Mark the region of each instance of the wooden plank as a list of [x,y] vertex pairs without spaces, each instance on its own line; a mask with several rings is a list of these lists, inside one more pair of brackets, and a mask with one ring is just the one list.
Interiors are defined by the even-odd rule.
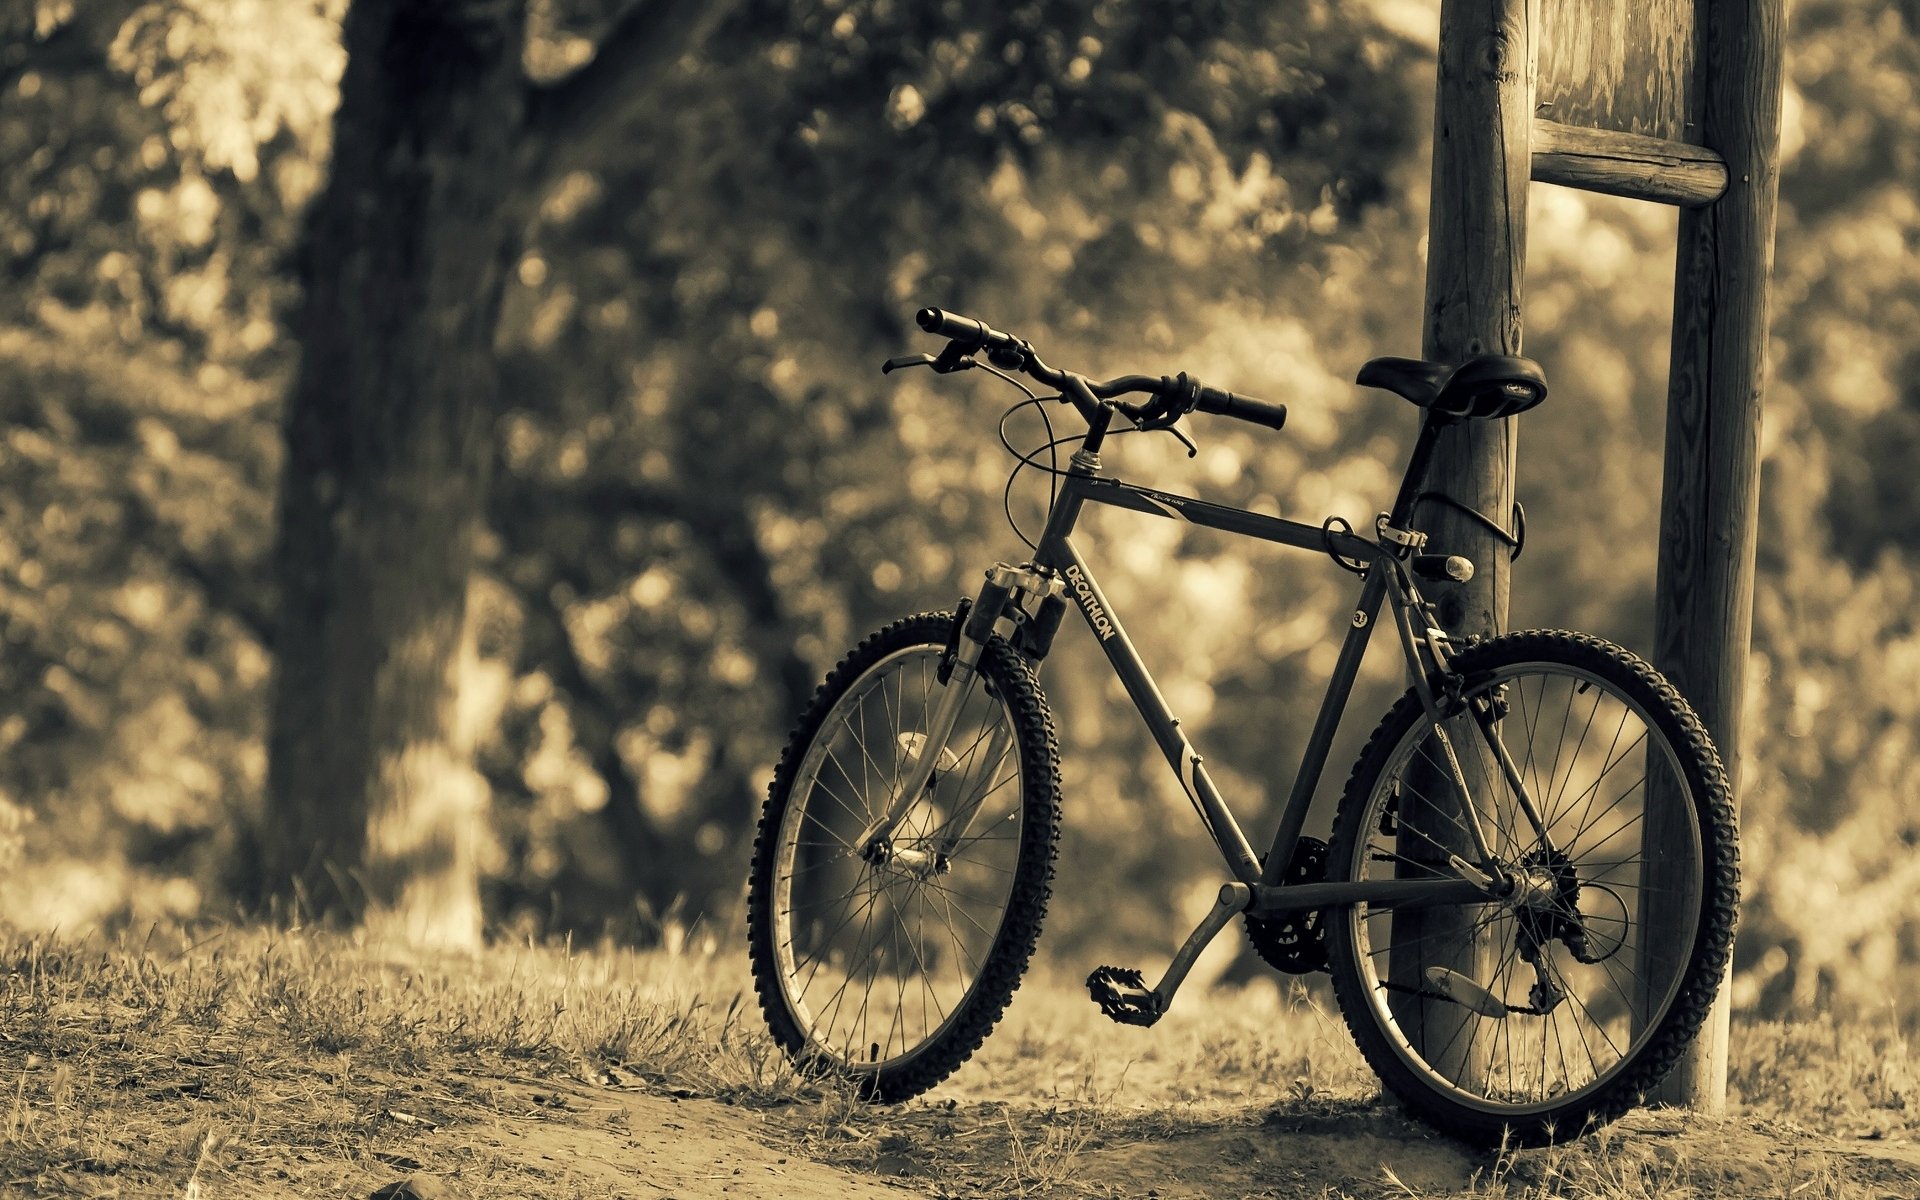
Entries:
[[1533,124],[1531,176],[1533,180],[1632,198],[1690,207],[1714,202],[1727,188],[1727,166],[1717,153],[1706,148],[1643,135],[1565,125],[1538,118]]
[[[1444,0],[1441,11],[1422,355],[1429,360],[1456,361],[1480,353],[1519,354],[1533,103],[1526,0]],[[1421,504],[1414,525],[1430,534],[1430,552],[1467,556],[1477,568],[1471,582],[1430,588],[1442,622],[1455,637],[1499,634],[1506,626],[1510,580],[1509,547],[1479,523],[1447,504]],[[1425,488],[1503,521],[1512,510],[1516,423],[1510,420],[1458,422],[1440,433]],[[1402,982],[1418,966],[1446,965],[1480,982],[1490,978],[1496,961],[1486,937],[1472,932],[1472,908],[1394,912],[1390,972]],[[1401,854],[1416,862],[1459,829],[1458,818],[1447,811],[1456,792],[1451,782],[1439,780],[1403,795]],[[1424,1035],[1443,1046],[1455,1040],[1441,1024],[1472,1019],[1459,1006],[1423,1004],[1415,997],[1396,1001],[1396,1014],[1410,1039]],[[1435,1065],[1471,1078],[1483,1069],[1484,1048],[1468,1037],[1461,1061]],[[1454,946],[1449,963],[1415,945],[1428,937]],[[1449,797],[1441,812],[1428,814],[1420,796]],[[1471,846],[1456,843],[1448,848],[1473,858]],[[1413,973],[1412,986],[1425,989],[1425,977]]]
[[1688,109],[1693,58],[1693,0],[1538,0],[1539,68],[1536,115],[1567,125],[1618,130],[1683,142],[1698,142]]
[[[1741,710],[1750,640],[1760,461],[1758,452],[1767,343],[1768,286],[1775,229],[1785,0],[1699,0],[1699,114],[1704,143],[1720,153],[1730,173],[1729,190],[1711,206],[1683,211],[1680,222],[1656,598],[1655,663],[1693,703],[1725,758],[1736,797],[1740,778]],[[1698,1041],[1672,1074],[1660,1098],[1712,1110],[1724,1106],[1728,1003],[1726,986]]]

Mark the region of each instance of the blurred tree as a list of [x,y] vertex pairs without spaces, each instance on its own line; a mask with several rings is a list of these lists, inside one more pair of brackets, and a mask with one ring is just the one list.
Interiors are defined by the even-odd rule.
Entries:
[[[996,394],[983,380],[877,379],[872,363],[912,342],[902,316],[924,301],[978,309],[1087,369],[1181,369],[1293,402],[1294,424],[1278,439],[1204,426],[1191,464],[1150,439],[1115,442],[1115,468],[1228,502],[1361,521],[1380,505],[1412,427],[1406,406],[1347,386],[1358,360],[1417,340],[1422,54],[1371,25],[1369,5],[1202,3],[1169,9],[1103,0],[1024,0],[988,7],[886,0],[745,0],[705,43],[697,69],[605,70],[542,124],[520,118],[522,216],[490,250],[504,270],[498,385],[474,381],[507,418],[498,428],[460,675],[492,799],[483,851],[487,916],[584,931],[672,906],[722,913],[738,886],[748,820],[797,698],[850,638],[899,611],[950,603],[982,563],[1020,553],[997,511],[1006,463],[987,430]],[[236,826],[296,839],[263,804],[272,521],[299,275],[287,268],[329,157],[345,0],[16,0],[0,12],[0,695],[0,913],[69,929],[110,914],[188,914],[214,896],[222,860],[255,875],[264,855],[231,852]],[[1920,690],[1913,346],[1920,343],[1920,53],[1911,4],[1796,0],[1780,236],[1744,837],[1749,891],[1738,967],[1745,1000],[1774,1009],[1819,997],[1884,998],[1920,961],[1911,809]],[[1554,400],[1529,417],[1520,484],[1535,530],[1517,570],[1515,624],[1574,624],[1647,646],[1673,215],[1543,186],[1533,192],[1528,343],[1555,381]],[[1178,525],[1122,514],[1087,540],[1147,657],[1237,799],[1284,788],[1347,578],[1301,557],[1265,558]],[[1212,865],[1082,638],[1065,637],[1047,681],[1070,746],[1068,879],[1046,946],[1125,930],[1157,946]],[[527,0],[524,67],[537,95],[582,66],[645,57],[610,40],[616,0]],[[418,251],[445,251],[417,214],[397,205],[368,219],[374,244]],[[361,329],[357,302],[420,326],[387,289],[332,300]],[[488,263],[444,263],[476,313]],[[434,67],[476,87],[484,49]],[[1014,499],[1030,530],[1040,479],[1026,475]]]
[[1920,840],[1911,800],[1920,784],[1920,543],[1913,479],[1920,394],[1911,374],[1920,332],[1920,112],[1913,100],[1920,83],[1920,7],[1841,0],[1799,0],[1792,13],[1790,75],[1795,92],[1784,134],[1790,157],[1782,179],[1773,383],[1768,396],[1760,576],[1755,613],[1756,676],[1747,696],[1758,732],[1744,748],[1758,765],[1742,812],[1749,900],[1742,926],[1743,996],[1762,1010],[1880,1008],[1890,996],[1913,996],[1920,954],[1920,874],[1913,848]]
[[485,501],[498,389],[492,354],[501,298],[527,219],[554,170],[648,93],[648,78],[678,57],[721,10],[689,1],[629,5],[589,65],[550,85],[528,81],[528,5],[487,0],[354,0],[342,29],[347,58],[327,183],[312,206],[302,256],[306,295],[297,330],[302,356],[289,398],[275,574],[280,588],[263,881],[311,910],[357,915],[391,913],[412,937],[465,945],[479,937],[478,856],[486,789],[471,767],[474,722],[462,720],[457,684],[476,529]]
[[[925,299],[982,306],[1086,365],[1111,360],[1117,339],[1240,386],[1280,388],[1345,412],[1356,399],[1325,366],[1350,369],[1382,246],[1411,244],[1394,213],[1370,217],[1406,151],[1405,47],[1331,4],[1274,13],[1210,5],[1162,23],[1129,5],[1024,3],[990,15],[880,3],[750,5],[727,22],[702,63],[601,90],[556,86],[594,54],[622,62],[611,0],[529,3],[523,61],[550,134],[523,133],[531,241],[511,266],[501,333],[508,403],[459,677],[497,803],[482,830],[489,916],[536,911],[553,927],[592,928],[626,911],[725,907],[762,776],[799,698],[846,640],[903,608],[949,603],[981,563],[1019,554],[997,516],[1003,461],[977,417],[993,400],[975,388],[878,381],[871,363],[903,344],[903,314]],[[302,214],[325,178],[340,70],[342,0],[41,0],[5,10],[0,249],[16,286],[0,296],[0,360],[16,425],[0,457],[7,654],[0,662],[10,694],[0,852],[26,855],[0,902],[69,926],[156,896],[183,913],[211,893],[234,827],[260,827],[264,846],[232,856],[241,893],[256,895],[298,826],[261,799],[278,405],[299,346],[282,321],[297,300]],[[1111,575],[1195,722],[1213,709],[1256,717],[1219,723],[1254,796],[1275,755],[1258,725],[1285,719],[1315,621],[1269,622],[1258,640],[1275,662],[1248,661],[1235,630],[1283,590],[1171,528],[1132,530]],[[1121,845],[1158,889],[1183,886],[1137,829],[1172,803],[1130,725],[1106,722],[1098,680],[1061,700],[1078,717],[1090,861]],[[1287,444],[1209,435],[1202,487],[1227,498],[1352,508],[1334,470],[1373,435],[1302,414]],[[1207,568],[1162,587],[1154,558],[1171,554]],[[1155,935],[1154,896],[1113,885]],[[1128,454],[1145,471],[1175,460],[1139,443]],[[1195,603],[1214,619],[1204,640],[1183,627]],[[1271,277],[1297,271],[1305,286],[1268,298]]]
[[[1283,439],[1211,424],[1197,465],[1142,438],[1115,443],[1121,470],[1182,479],[1219,499],[1361,518],[1390,491],[1391,462],[1340,474],[1352,459],[1400,453],[1412,432],[1404,404],[1372,408],[1341,379],[1364,356],[1384,246],[1416,263],[1390,178],[1412,151],[1410,51],[1350,6],[1201,4],[1164,19],[1146,7],[1079,0],[973,9],[874,2],[748,4],[712,37],[702,73],[668,80],[658,105],[630,116],[620,145],[557,185],[543,207],[507,300],[507,396],[487,559],[515,613],[499,623],[520,671],[498,738],[482,754],[508,845],[496,905],[590,926],[636,891],[649,907],[724,913],[736,891],[764,777],[787,726],[832,657],[877,623],[973,589],[980,567],[1023,553],[998,511],[1008,463],[990,433],[1001,402],[989,380],[877,376],[877,361],[918,341],[906,317],[921,302],[974,310],[1035,340],[1051,359],[1098,371],[1190,369],[1225,385],[1289,396],[1299,417]],[[1209,761],[1234,764],[1249,808],[1285,784],[1284,729],[1313,701],[1296,687],[1348,581],[1328,563],[1247,564],[1244,545],[1126,517],[1088,538],[1130,622],[1189,721],[1212,724]],[[1185,804],[1125,710],[1112,709],[1095,660],[1069,636],[1048,682],[1072,738],[1073,854],[1086,870],[1089,904],[1060,906],[1056,934],[1099,926],[1092,914],[1126,907],[1128,933],[1153,942],[1208,852],[1200,838],[1147,833]],[[1015,503],[1031,533],[1043,480],[1026,475]]]
[[[1912,995],[1920,933],[1911,797],[1920,782],[1920,631],[1913,614],[1920,583],[1912,456],[1920,440],[1911,368],[1920,330],[1920,152],[1920,40],[1915,7],[1850,0],[1797,0],[1792,16],[1769,368],[1753,647],[1745,745],[1721,750],[1744,755],[1742,829],[1744,907],[1736,963],[1736,1004],[1774,1016],[1810,1006],[1877,1007],[1891,994]],[[1519,472],[1537,530],[1520,571],[1530,586],[1516,589],[1516,619],[1590,626],[1644,648],[1657,501],[1672,215],[1545,187],[1533,192],[1528,342],[1555,382],[1555,399],[1532,417]]]
[[187,915],[218,894],[221,869],[260,789],[269,596],[261,569],[271,537],[271,484],[278,463],[274,374],[286,358],[275,311],[292,290],[277,265],[297,222],[289,215],[318,181],[339,61],[334,26],[321,0],[270,7],[225,0],[38,2],[0,6],[0,267],[8,282],[0,301],[0,693],[7,698],[0,724],[0,912],[22,921],[74,929],[105,917]]

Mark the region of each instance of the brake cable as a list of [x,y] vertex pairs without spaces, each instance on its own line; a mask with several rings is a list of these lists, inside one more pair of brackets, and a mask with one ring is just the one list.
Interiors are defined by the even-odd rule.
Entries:
[[[1012,530],[1029,549],[1037,550],[1037,545],[1020,527],[1012,512],[1011,492],[1021,472],[1029,467],[1044,470],[1049,482],[1048,512],[1057,500],[1059,478],[1066,474],[1058,466],[1057,448],[1085,438],[1085,433],[1057,436],[1045,406],[1047,400],[1067,401],[1060,395],[1042,397],[1010,372],[970,357],[948,369],[979,368],[1015,387],[1027,397],[1004,411],[997,426],[1002,447],[1017,460],[1003,490],[1003,511]],[[1111,435],[1160,431],[1170,433],[1185,446],[1189,459],[1197,456],[1197,445],[1175,424],[1187,410],[1170,401],[1163,393],[1155,393],[1151,402],[1141,407],[1114,400],[1113,407],[1127,418],[1132,427],[1111,431]],[[1007,423],[1019,410],[1031,406],[1037,408],[1048,436],[1044,444],[1024,454],[1015,448],[1007,432]],[[938,366],[924,355],[914,361],[896,360],[888,364],[889,369],[910,365]],[[1049,463],[1042,469],[1036,459],[1045,452]]]

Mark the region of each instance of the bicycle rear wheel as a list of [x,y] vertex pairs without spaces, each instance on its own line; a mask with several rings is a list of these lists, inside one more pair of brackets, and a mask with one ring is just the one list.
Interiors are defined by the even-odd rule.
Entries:
[[806,1070],[852,1077],[869,1099],[903,1100],[932,1087],[970,1057],[1002,1014],[1029,963],[1049,895],[1058,833],[1058,752],[1048,708],[1027,663],[1000,638],[991,640],[932,780],[887,839],[862,847],[860,835],[893,804],[944,691],[937,670],[955,617],[931,612],[898,621],[865,640],[832,670],[795,730],[775,772],[755,843],[748,905],[751,963],[759,1000],[774,1038]]
[[1412,691],[1398,701],[1368,742],[1345,788],[1330,849],[1329,878],[1353,880],[1458,878],[1459,862],[1479,863],[1447,751],[1456,756],[1492,861],[1514,881],[1505,897],[1468,905],[1396,909],[1359,904],[1327,914],[1330,970],[1343,1015],[1364,1055],[1389,1089],[1432,1124],[1471,1141],[1532,1143],[1571,1137],[1617,1116],[1660,1081],[1702,1024],[1729,959],[1739,884],[1734,819],[1723,768],[1698,718],[1666,680],[1632,653],[1593,637],[1531,631],[1493,639],[1458,654],[1465,710],[1443,722],[1445,745]]

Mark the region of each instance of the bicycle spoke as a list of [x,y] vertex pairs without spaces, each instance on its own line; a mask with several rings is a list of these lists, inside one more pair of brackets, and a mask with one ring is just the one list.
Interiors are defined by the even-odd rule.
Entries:
[[[1640,736],[1622,755],[1619,759],[1607,766],[1588,788],[1583,790],[1582,796],[1590,797],[1579,828],[1569,840],[1569,844],[1576,840],[1585,830],[1612,810],[1613,804],[1596,816],[1592,814],[1592,807],[1600,792],[1600,785],[1614,768],[1627,760],[1647,737],[1647,731],[1643,730]],[[1616,798],[1615,804],[1632,792],[1630,787],[1621,797]]]
[[[1452,879],[1454,855],[1471,860],[1469,822],[1477,822],[1497,865],[1516,880],[1513,892],[1472,904],[1373,909],[1359,903],[1336,921],[1350,967],[1336,967],[1336,986],[1356,972],[1371,1029],[1398,1030],[1398,1037],[1360,1039],[1371,1062],[1389,1053],[1459,1111],[1543,1114],[1536,1137],[1554,1112],[1582,1113],[1581,1100],[1599,1089],[1646,1086],[1645,1050],[1659,1029],[1671,1029],[1668,1007],[1692,969],[1696,933],[1675,929],[1673,948],[1649,943],[1647,923],[1660,906],[1697,903],[1703,883],[1698,847],[1654,845],[1652,829],[1694,824],[1688,811],[1662,823],[1659,817],[1690,794],[1675,744],[1599,654],[1576,646],[1569,656],[1590,655],[1599,672],[1518,658],[1509,672],[1487,671],[1468,701],[1499,691],[1506,701],[1497,718],[1471,707],[1434,726],[1409,704],[1394,742],[1381,748],[1361,811],[1342,814],[1335,848],[1348,858],[1338,878],[1403,881]],[[1500,1017],[1478,1011],[1480,993],[1507,1006]],[[1457,748],[1446,756],[1441,733]]]
[[[1636,828],[1644,823],[1644,815],[1624,823],[1592,846],[1590,850],[1596,850],[1612,841],[1625,831]],[[1609,806],[1609,812],[1636,790],[1642,788],[1646,781],[1645,776],[1628,786],[1628,789]],[[1573,852],[1570,846],[1568,852],[1571,856]],[[1579,836],[1584,836],[1584,829]]]
[[867,896],[866,901],[858,910],[850,910],[833,932],[823,939],[818,950],[796,963],[795,972],[812,962],[813,968],[801,990],[802,997],[821,965],[825,963],[829,957],[827,953],[839,935],[852,921],[868,912],[879,896],[880,890],[877,885]]
[[1555,809],[1556,815],[1569,809],[1583,797],[1593,794],[1607,774],[1645,741],[1648,731],[1643,728],[1638,738],[1616,757],[1614,753],[1629,718],[1633,716],[1632,711],[1623,707],[1621,717],[1607,751],[1602,757],[1604,765],[1592,783],[1562,809]]
[[[772,878],[781,991],[808,1044],[825,1064],[880,1071],[942,1038],[987,971],[1022,875],[1024,792],[1021,757],[1035,742],[994,687],[973,689],[954,715],[945,747],[928,743],[942,686],[935,679],[940,647],[932,643],[899,651],[850,683],[819,722],[804,764],[790,783]],[[921,795],[904,798],[908,773],[921,753],[936,754],[937,777]],[[879,814],[898,810],[895,826],[872,848],[854,845],[854,835]],[[964,834],[936,861],[937,840],[951,832]]]
[[[1561,785],[1561,796],[1571,784],[1580,756],[1598,713],[1599,705],[1605,694],[1598,689],[1594,689],[1593,701],[1577,742],[1568,760],[1568,775]],[[1548,807],[1555,807],[1558,800],[1549,797]],[[1569,698],[1569,711],[1572,706],[1572,696]],[[1579,695],[1579,690],[1575,689],[1574,695]]]
[[[915,955],[921,971],[921,980],[926,999],[930,999],[939,1015],[941,1024],[947,1020],[947,1011],[939,1002],[939,997],[933,986],[934,971],[919,950],[919,944],[924,942],[924,937],[916,938]],[[926,907],[923,889],[915,888],[913,897],[920,907],[920,922],[924,922]],[[923,926],[917,921],[914,932],[919,933]],[[923,1000],[923,1019],[925,1009]]]

